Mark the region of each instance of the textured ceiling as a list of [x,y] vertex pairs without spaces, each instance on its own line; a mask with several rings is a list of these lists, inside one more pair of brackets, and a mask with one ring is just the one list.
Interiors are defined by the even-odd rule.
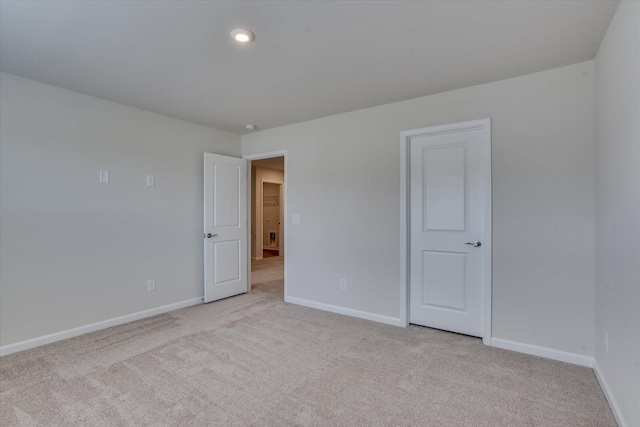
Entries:
[[[244,123],[253,123],[263,129],[531,73],[592,59],[617,6],[617,1],[434,1],[342,2],[264,1],[3,1],[0,6],[0,66],[1,70],[82,93],[228,131],[244,134]],[[239,27],[254,30],[256,41],[241,47],[230,40],[229,31]]]

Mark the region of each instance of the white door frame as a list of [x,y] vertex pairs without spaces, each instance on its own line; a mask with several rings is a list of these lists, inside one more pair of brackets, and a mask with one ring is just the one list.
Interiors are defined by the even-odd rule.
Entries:
[[409,211],[408,206],[409,200],[409,175],[410,171],[408,154],[410,141],[414,137],[479,129],[483,130],[485,140],[488,145],[488,150],[483,150],[483,157],[485,176],[484,224],[486,236],[482,244],[485,248],[487,254],[484,263],[483,314],[483,343],[491,346],[492,324],[492,229],[491,180],[491,118],[428,127],[412,130],[402,131],[400,140],[401,158],[401,179],[400,188],[401,192],[400,221],[401,226],[400,259],[401,264],[400,273],[400,319],[405,326],[409,326],[409,305],[410,301],[409,282],[409,260],[410,246]]
[[[284,182],[276,181],[278,180],[260,179],[260,200],[263,202],[264,184],[270,184],[279,185],[281,190],[279,190],[282,200],[283,188]],[[261,232],[263,238],[260,241],[260,252],[257,253],[261,255],[264,248],[264,206],[262,206],[260,210]],[[283,241],[282,237],[283,231],[280,224],[279,224],[278,229],[279,238],[278,249],[278,253],[280,256],[281,248],[281,244]],[[282,222],[284,220],[283,215],[283,205],[279,205],[279,223]],[[256,235],[256,237],[256,243],[258,240]]]
[[[243,159],[250,161],[258,160],[276,157],[284,157],[284,175],[283,190],[284,204],[282,205],[284,221],[284,239],[280,241],[284,244],[284,299],[286,300],[288,296],[287,278],[289,253],[288,228],[288,203],[289,199],[288,194],[288,149],[274,151],[252,154],[242,156]],[[247,168],[247,176],[248,174],[247,185],[248,189],[247,196],[249,203],[247,203],[247,220],[249,231],[251,228],[251,207],[255,200],[251,201],[251,163]],[[251,262],[249,262],[247,275],[249,282],[249,291],[251,291]],[[251,260],[251,244],[248,245],[248,259]]]

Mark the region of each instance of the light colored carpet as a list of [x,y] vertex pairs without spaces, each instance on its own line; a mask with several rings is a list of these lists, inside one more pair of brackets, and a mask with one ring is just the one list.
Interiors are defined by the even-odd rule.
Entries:
[[615,426],[614,420],[591,369],[487,347],[478,339],[415,326],[404,329],[282,303],[282,259],[274,257],[254,264],[256,284],[250,294],[172,312],[5,357],[0,359],[1,400],[0,415],[1,425],[91,426],[236,425],[275,426],[300,425],[331,426]]

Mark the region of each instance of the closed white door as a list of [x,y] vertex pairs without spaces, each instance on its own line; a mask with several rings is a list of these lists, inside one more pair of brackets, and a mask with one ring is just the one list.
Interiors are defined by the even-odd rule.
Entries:
[[246,160],[213,154],[205,153],[204,158],[204,237],[205,269],[204,302],[209,302],[248,292],[247,267],[247,234],[246,189]]
[[422,129],[424,133],[409,137],[410,169],[410,323],[476,336],[483,336],[484,324],[485,266],[490,257],[488,251],[486,227],[486,203],[490,203],[490,155],[490,134],[485,126],[457,129],[453,124],[449,132],[447,126]]

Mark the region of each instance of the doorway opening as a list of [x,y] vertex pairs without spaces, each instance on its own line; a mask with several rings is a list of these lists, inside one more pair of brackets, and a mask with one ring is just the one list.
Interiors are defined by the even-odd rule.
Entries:
[[283,154],[265,157],[247,158],[250,162],[250,236],[249,240],[251,264],[250,269],[251,290],[262,291],[281,294],[283,299],[285,294],[285,235],[286,231],[285,222],[285,158]]
[[281,202],[282,184],[269,181],[261,180],[262,188],[262,192],[261,203],[256,203],[256,208],[261,208],[261,215],[256,215],[256,226],[259,221],[262,227],[261,239],[256,235],[256,245],[259,249],[259,240],[262,240],[262,258],[267,258],[280,255],[281,226],[282,220],[281,216],[282,210]]

